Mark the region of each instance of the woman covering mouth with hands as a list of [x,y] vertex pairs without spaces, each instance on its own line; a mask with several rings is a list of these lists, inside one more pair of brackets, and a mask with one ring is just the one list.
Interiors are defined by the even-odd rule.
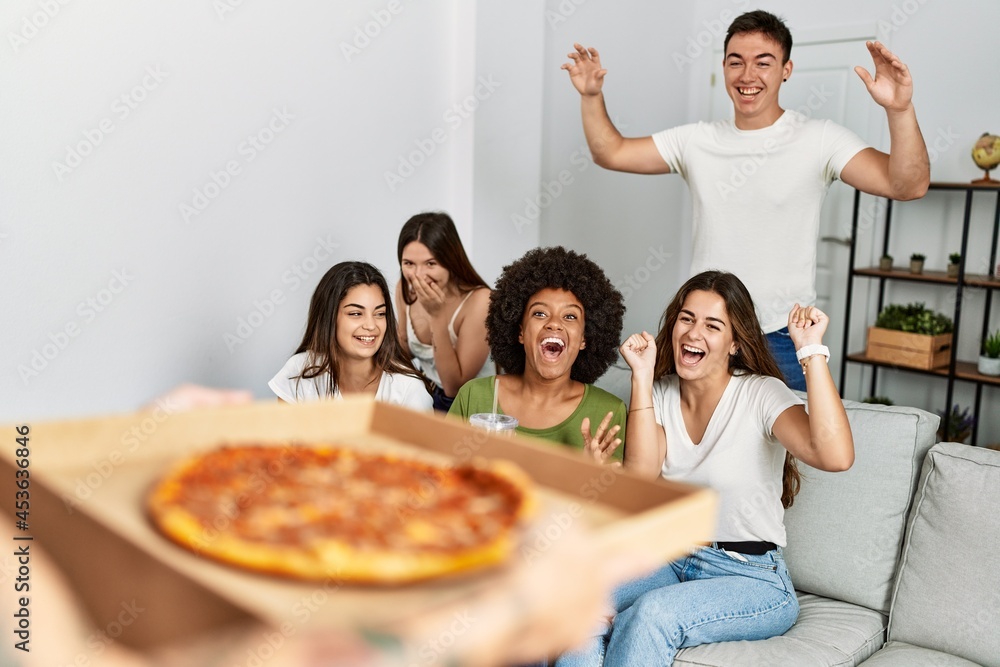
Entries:
[[[597,460],[604,461],[624,442],[626,410],[621,399],[592,385],[616,359],[624,312],[623,298],[596,264],[583,255],[558,247],[533,249],[504,269],[490,298],[486,322],[487,339],[494,362],[506,373],[499,376],[498,412],[518,418],[517,432],[584,449]],[[467,382],[459,391],[449,413],[466,419],[473,414],[493,411],[495,377],[484,377]]]
[[452,219],[446,213],[432,212],[413,215],[401,229],[397,244],[397,255],[402,275],[396,289],[396,300],[399,313],[398,334],[405,353],[413,359],[416,366],[431,383],[435,410],[447,411],[461,385],[474,378],[492,375],[494,371],[485,336],[485,319],[491,290],[470,263]]

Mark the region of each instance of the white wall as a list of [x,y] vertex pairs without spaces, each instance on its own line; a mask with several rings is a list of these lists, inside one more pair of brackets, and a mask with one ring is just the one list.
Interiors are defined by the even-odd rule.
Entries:
[[[580,122],[580,99],[566,72],[560,69],[575,42],[598,49],[607,72],[604,89],[609,113],[619,130],[630,136],[641,136],[688,121],[686,88],[689,72],[676,66],[670,55],[690,30],[693,3],[629,3],[589,2],[578,6],[571,2],[548,0],[545,55],[545,131],[543,147],[542,179],[550,188],[539,193],[546,208],[541,209],[542,244],[560,244],[584,252],[601,265],[626,298],[625,331],[654,330],[667,301],[685,276],[689,259],[689,242],[682,234],[690,219],[685,183],[680,178],[641,176],[605,171],[592,163]],[[550,203],[544,196],[558,191]],[[567,184],[559,190],[561,173]]]
[[[107,0],[87,4],[10,0],[0,10],[0,122],[0,297],[3,308],[0,420],[130,409],[181,380],[250,388],[266,397],[265,382],[299,341],[309,295],[326,266],[343,259],[369,259],[395,280],[394,240],[400,224],[417,210],[451,210],[475,263],[488,280],[529,246],[560,243],[589,253],[628,294],[626,330],[655,327],[665,302],[687,274],[689,209],[685,185],[678,177],[642,177],[607,172],[590,164],[580,128],[578,98],[560,67],[573,40],[598,46],[604,55],[610,111],[629,135],[700,119],[710,63],[678,64],[675,56],[726,17],[753,7],[745,0],[612,2],[576,0],[494,2],[357,0],[269,5],[225,0],[154,5]],[[759,5],[786,16],[795,33],[832,26],[882,22],[887,39],[915,74],[918,117],[928,142],[944,141],[931,173],[935,180],[969,180],[978,176],[967,153],[981,131],[997,132],[996,52],[987,27],[1000,24],[1000,5],[969,0],[846,0],[837,4],[775,0]],[[926,248],[935,267],[957,243],[954,223],[961,207],[935,196],[899,209],[895,254]],[[185,223],[179,209],[233,160],[239,169],[203,210]],[[886,388],[898,401],[930,406],[939,392],[901,372]],[[52,167],[103,123],[112,129],[62,180]],[[228,349],[242,317],[261,323],[244,342]],[[421,164],[390,187],[384,176],[412,158]],[[272,138],[266,132],[277,108],[292,117]],[[919,287],[916,296],[948,309],[947,297]],[[255,154],[242,143],[259,132],[272,141]],[[126,115],[120,96],[138,96]],[[264,302],[277,292],[282,301],[272,308]],[[479,76],[501,83],[482,88]]]
[[[988,26],[1000,25],[1000,3],[922,0],[848,0],[837,3],[782,0],[709,0],[697,3],[651,2],[618,4],[587,2],[548,36],[547,60],[560,62],[573,40],[599,46],[609,72],[605,88],[611,115],[623,125],[623,134],[635,136],[706,117],[710,73],[722,67],[712,60],[710,42],[720,45],[732,16],[760,7],[785,17],[795,36],[818,30],[862,25],[874,28],[909,67],[915,79],[915,105],[923,132],[931,150],[933,181],[969,181],[980,176],[968,155],[974,141],[983,131],[999,132],[1000,89],[995,71],[996,57]],[[690,209],[683,181],[676,176],[644,177],[609,172],[589,166],[577,178],[577,184],[543,213],[542,242],[571,244],[588,250],[620,285],[640,268],[644,250],[652,243],[673,249],[675,260],[629,297],[626,330],[655,327],[665,303],[688,274]],[[918,250],[927,255],[929,268],[943,269],[948,254],[959,247],[963,197],[932,192],[924,201],[896,206],[892,250],[900,258]],[[573,148],[583,141],[577,98],[563,72],[557,72],[547,86],[543,171],[550,177],[566,164]],[[944,381],[883,370],[880,391],[898,402],[937,411],[945,406]],[[988,255],[994,198],[980,195],[973,214],[979,223],[970,245],[969,265],[983,273]],[[950,315],[954,310],[950,290],[894,283],[889,294],[893,303],[921,300]],[[972,360],[977,356],[983,293],[976,290],[967,296],[959,357]],[[1000,414],[996,389],[984,388],[983,401],[987,440],[1000,440]],[[858,367],[852,364],[847,396],[860,399],[869,392]],[[854,315],[853,349],[863,349],[865,318],[875,315],[858,311]],[[957,401],[971,406],[974,387],[958,383]],[[857,63],[871,69],[870,56],[861,51]],[[994,307],[993,328],[1000,326],[1000,307]],[[881,223],[859,234],[880,235]],[[883,149],[880,137],[868,137]],[[550,8],[567,4],[549,1]]]
[[[472,242],[477,195],[470,157],[480,144],[507,139],[475,121],[517,87],[501,66],[479,73],[475,53],[479,39],[488,44],[494,33],[476,26],[476,9],[455,1],[354,0],[350,2],[246,3],[227,0],[156,4],[115,1],[69,3],[11,0],[0,11],[0,88],[3,92],[0,147],[0,276],[4,317],[0,374],[0,419],[22,419],[131,409],[180,381],[193,380],[217,386],[247,387],[266,397],[266,381],[298,345],[312,289],[328,266],[345,259],[367,259],[396,281],[395,240],[399,227],[412,213],[432,209],[452,210],[474,257],[492,259],[483,272],[492,281],[499,265],[521,254],[538,236],[490,238],[488,254]],[[501,88],[477,85],[480,74],[503,80]],[[64,169],[69,149],[85,154]],[[253,149],[247,137],[259,135],[263,148]],[[541,85],[529,86],[536,108]]]

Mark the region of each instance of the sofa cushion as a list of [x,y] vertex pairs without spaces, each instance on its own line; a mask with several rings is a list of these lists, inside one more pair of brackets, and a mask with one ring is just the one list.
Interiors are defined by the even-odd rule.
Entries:
[[783,553],[796,589],[850,602],[887,613],[907,515],[925,454],[935,442],[939,417],[915,408],[883,406],[844,401],[855,441],[855,462],[850,470],[840,473],[826,473],[799,463],[803,478],[801,490],[785,517],[788,545]]
[[749,665],[783,665],[827,667],[853,667],[875,653],[883,644],[886,618],[883,614],[860,606],[807,594],[799,594],[800,612],[797,622],[784,635],[761,641],[725,642],[698,646],[681,650],[673,663],[675,667],[741,667]]
[[864,663],[864,667],[981,667],[976,663],[942,652],[915,646],[901,642],[890,641],[870,659]]
[[1000,461],[1000,452],[954,443],[941,443],[933,448],[926,458],[910,516],[893,598],[888,635],[890,639],[953,654],[989,667],[1000,667],[1000,585]]

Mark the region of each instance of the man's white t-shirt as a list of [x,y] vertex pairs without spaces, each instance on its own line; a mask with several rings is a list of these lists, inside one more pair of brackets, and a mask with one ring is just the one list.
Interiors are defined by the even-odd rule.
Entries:
[[768,541],[785,547],[786,539],[781,500],[785,449],[771,432],[775,419],[789,407],[804,404],[780,379],[748,373],[732,376],[700,442],[695,444],[688,434],[681,411],[679,380],[675,374],[654,382],[652,395],[655,419],[663,427],[667,445],[667,455],[662,468],[662,477],[710,487],[720,495],[719,516],[715,537],[715,541]]
[[744,282],[755,302],[763,331],[769,333],[785,327],[792,304],[811,305],[816,302],[815,277],[820,212],[827,190],[853,156],[868,146],[856,134],[828,120],[813,120],[796,111],[787,110],[772,126],[757,130],[739,130],[731,120],[690,124],[653,134],[654,143],[673,173],[678,173],[688,182],[693,202],[693,249],[691,275],[711,269],[730,271]]
[[[287,361],[279,372],[267,384],[279,398],[291,403],[318,400],[324,398],[342,398],[339,388],[332,396],[328,393],[329,374],[325,374],[312,378],[300,378],[308,353],[297,353]],[[375,396],[376,400],[423,411],[432,410],[433,400],[422,381],[412,376],[383,372]]]

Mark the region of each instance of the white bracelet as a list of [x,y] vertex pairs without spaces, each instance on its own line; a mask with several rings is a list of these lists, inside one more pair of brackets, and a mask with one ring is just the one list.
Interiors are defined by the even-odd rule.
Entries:
[[807,345],[796,351],[797,358],[800,362],[808,357],[820,354],[824,355],[828,363],[830,356],[830,351],[827,346],[820,344],[810,344],[812,345]]

